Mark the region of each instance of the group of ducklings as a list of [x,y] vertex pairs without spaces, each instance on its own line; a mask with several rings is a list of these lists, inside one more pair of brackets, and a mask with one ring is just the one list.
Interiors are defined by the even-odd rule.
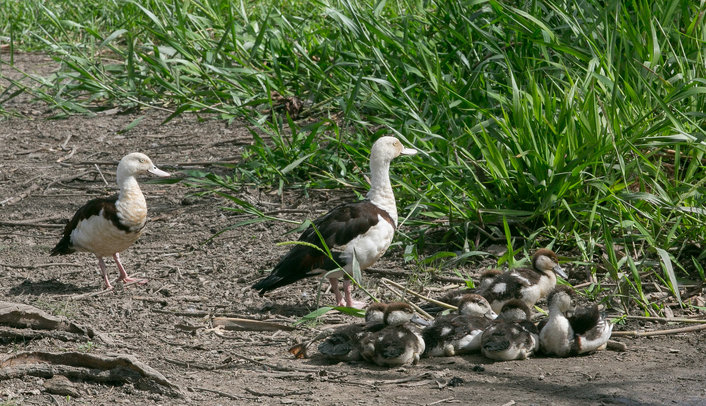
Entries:
[[[612,324],[604,318],[596,305],[585,307],[572,307],[573,288],[565,285],[557,286],[555,272],[563,275],[555,254],[549,250],[543,249],[536,252],[532,260],[532,268],[515,269],[504,273],[495,270],[482,275],[478,289],[454,291],[441,299],[457,307],[456,312],[440,315],[429,323],[416,316],[413,308],[407,303],[373,303],[366,311],[365,322],[344,326],[336,330],[318,345],[319,352],[329,360],[338,362],[362,360],[386,367],[417,363],[421,357],[446,357],[480,352],[487,358],[503,361],[528,358],[536,353],[562,357],[587,353],[605,348],[612,331]],[[531,309],[539,299],[547,297],[549,308],[548,316],[537,325],[531,321]]]

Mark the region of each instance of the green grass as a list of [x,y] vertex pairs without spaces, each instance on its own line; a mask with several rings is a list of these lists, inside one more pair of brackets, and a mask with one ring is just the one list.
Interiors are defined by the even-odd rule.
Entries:
[[[553,245],[561,253],[578,253],[568,259],[609,277],[618,286],[611,292],[648,309],[640,279],[655,278],[677,296],[677,280],[703,280],[704,253],[698,248],[706,234],[704,219],[704,165],[706,112],[705,5],[688,0],[666,2],[577,0],[495,1],[239,1],[142,2],[102,0],[94,7],[70,7],[68,2],[4,1],[0,11],[0,26],[14,49],[45,49],[63,64],[56,76],[41,79],[38,90],[24,89],[20,82],[0,94],[0,107],[17,90],[26,90],[57,107],[57,115],[93,112],[117,106],[127,109],[145,106],[166,109],[174,116],[187,112],[214,114],[225,120],[248,119],[256,139],[231,177],[193,181],[237,197],[237,188],[224,188],[223,184],[253,183],[274,189],[351,186],[364,194],[369,146],[377,136],[389,132],[426,153],[393,164],[393,178],[402,216],[407,218],[402,237],[406,257],[422,262],[430,252],[451,252],[462,259],[480,255],[491,242],[508,245],[510,254],[500,260],[509,264],[540,246]],[[287,107],[298,102],[300,110]]]

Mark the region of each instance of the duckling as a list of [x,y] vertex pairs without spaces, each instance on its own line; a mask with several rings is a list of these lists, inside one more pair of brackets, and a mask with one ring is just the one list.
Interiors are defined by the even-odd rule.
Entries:
[[532,268],[513,269],[498,276],[484,289],[480,292],[490,303],[494,311],[498,313],[507,302],[513,299],[520,299],[530,308],[540,299],[546,297],[556,285],[556,273],[566,279],[567,277],[563,270],[558,264],[558,258],[554,252],[548,249],[539,249],[532,257]]
[[[458,307],[461,299],[464,295],[476,293],[484,291],[492,282],[495,278],[503,273],[500,269],[490,269],[481,273],[478,286],[474,289],[464,288],[454,289],[449,291],[436,300]],[[421,306],[428,314],[437,314],[445,310],[447,308],[431,303]]]
[[384,328],[363,338],[362,343],[362,354],[363,358],[380,366],[389,367],[399,366],[407,364],[416,364],[425,349],[425,344],[418,328],[411,323],[424,323],[416,316],[412,307],[405,303],[392,303],[387,306],[384,315]]
[[381,303],[373,303],[368,308],[365,315],[365,322],[344,326],[336,330],[318,346],[318,350],[323,356],[329,360],[337,362],[344,361],[357,361],[361,359],[361,342],[365,336],[384,328],[384,314],[387,304]]
[[476,294],[465,294],[460,300],[457,314],[448,314],[437,317],[431,326],[426,328],[423,333],[426,349],[423,355],[429,357],[451,356],[470,353],[480,350],[482,333],[492,322],[497,316],[486,299]]
[[481,351],[483,355],[490,359],[503,361],[529,358],[539,347],[539,340],[537,327],[530,321],[530,310],[523,300],[513,299],[506,303],[497,319],[483,332],[481,340]]
[[540,345],[544,353],[561,357],[586,353],[605,349],[612,332],[613,325],[601,315],[597,305],[579,308],[574,311],[573,315],[566,317],[571,307],[571,298],[574,292],[569,286],[557,286],[548,297],[549,309],[549,318],[540,331]]

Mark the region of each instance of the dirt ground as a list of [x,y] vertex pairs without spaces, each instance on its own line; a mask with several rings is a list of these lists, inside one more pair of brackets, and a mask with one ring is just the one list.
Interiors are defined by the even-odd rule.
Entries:
[[[64,223],[87,199],[115,192],[115,164],[126,152],[146,152],[159,167],[181,177],[179,170],[193,168],[228,172],[208,162],[235,161],[251,137],[245,126],[183,116],[162,126],[165,113],[154,110],[123,115],[116,112],[51,121],[46,107],[20,96],[3,107],[23,113],[22,117],[0,117],[0,300],[28,304],[95,329],[106,337],[71,341],[49,338],[18,340],[0,336],[0,359],[24,351],[76,351],[94,354],[129,354],[158,371],[183,390],[184,398],[175,398],[132,385],[74,380],[75,396],[54,395],[44,390],[45,378],[29,376],[0,380],[0,405],[41,404],[293,404],[393,404],[430,405],[451,403],[500,405],[653,404],[706,405],[706,337],[703,332],[643,338],[619,338],[629,348],[626,352],[607,351],[570,359],[535,358],[523,361],[491,363],[480,356],[424,359],[416,366],[388,369],[361,364],[328,364],[316,357],[296,361],[286,349],[334,325],[353,321],[352,317],[331,313],[322,318],[322,324],[299,327],[292,331],[214,331],[207,316],[228,316],[270,321],[289,325],[316,308],[317,281],[305,281],[260,298],[249,286],[264,275],[287,249],[274,244],[295,238],[284,234],[293,227],[277,221],[240,227],[204,243],[214,233],[244,217],[221,210],[222,199],[193,196],[193,189],[179,183],[171,185],[148,183],[149,178],[141,179],[151,218],[141,239],[121,256],[129,273],[150,279],[145,285],[117,285],[114,291],[101,293],[102,284],[95,258],[86,252],[58,258],[47,255],[59,238]],[[319,215],[336,202],[355,198],[352,192],[312,191],[287,191],[284,196],[244,185],[241,197],[274,214],[299,221]],[[42,55],[17,55],[16,63],[25,70],[48,73],[54,63]],[[412,265],[403,263],[401,249],[393,246],[374,268],[411,272]],[[647,329],[680,327],[633,321],[615,330]],[[378,295],[391,299],[390,293],[380,287],[375,274],[363,280]],[[140,115],[145,118],[132,130],[119,132]],[[109,274],[115,279],[118,269],[108,260]],[[323,294],[323,304],[330,304],[330,297]],[[2,65],[2,74],[14,74]],[[448,283],[437,283],[435,288],[448,287]],[[469,267],[471,275],[481,271]],[[571,275],[583,275],[576,268]]]

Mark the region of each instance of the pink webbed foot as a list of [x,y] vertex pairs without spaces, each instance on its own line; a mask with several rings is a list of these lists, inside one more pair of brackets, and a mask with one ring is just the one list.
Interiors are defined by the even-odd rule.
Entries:
[[359,309],[363,309],[367,304],[366,302],[354,300],[352,297],[352,285],[350,279],[345,279],[343,283],[345,300],[345,306]]
[[147,279],[138,279],[130,277],[128,275],[121,263],[118,252],[113,255],[113,256],[120,273],[119,279],[125,283],[129,283],[134,282],[141,285],[147,283]]

